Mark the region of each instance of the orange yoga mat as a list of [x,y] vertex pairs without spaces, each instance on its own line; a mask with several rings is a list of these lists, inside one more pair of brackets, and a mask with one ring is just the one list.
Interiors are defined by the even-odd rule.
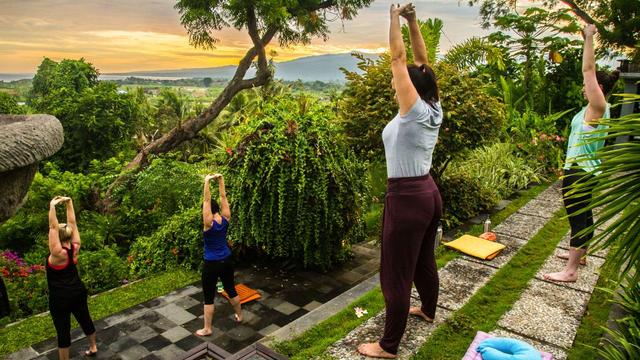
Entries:
[[[251,301],[260,299],[261,297],[260,293],[256,290],[250,288],[243,284],[237,284],[235,287],[236,291],[240,297],[240,303],[243,304]],[[229,297],[225,290],[221,294],[229,301]]]

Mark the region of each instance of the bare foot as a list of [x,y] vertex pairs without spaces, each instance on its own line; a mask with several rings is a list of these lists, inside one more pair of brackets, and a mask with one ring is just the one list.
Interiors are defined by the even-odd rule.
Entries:
[[564,271],[560,272],[544,274],[544,278],[547,280],[561,282],[574,282],[578,279],[577,273],[571,273]]
[[200,329],[195,332],[195,334],[198,336],[209,336],[213,333],[211,332],[213,331],[204,329]]
[[367,343],[359,345],[357,351],[362,355],[370,357],[379,358],[383,358],[394,359],[398,356],[390,353],[389,353],[382,349],[378,343]]
[[[569,254],[568,252],[565,252],[558,254],[557,257],[562,259],[567,260],[569,259]],[[586,256],[584,257],[582,257],[580,261],[580,265],[586,265]]]
[[243,320],[243,318],[242,314],[234,314],[236,323],[241,323]]
[[431,318],[427,316],[424,313],[421,309],[420,307],[410,307],[409,312],[410,315],[412,315],[420,317],[429,323],[433,323],[434,319]]

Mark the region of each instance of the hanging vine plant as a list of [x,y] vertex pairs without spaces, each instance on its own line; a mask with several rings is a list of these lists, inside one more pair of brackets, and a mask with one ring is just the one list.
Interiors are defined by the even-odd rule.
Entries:
[[256,116],[241,127],[242,139],[228,151],[230,157],[228,178],[233,216],[233,224],[230,229],[232,238],[246,246],[258,249],[272,257],[292,259],[301,263],[305,266],[326,269],[343,260],[348,252],[350,244],[364,239],[362,215],[368,187],[365,164],[357,160],[349,149],[345,146],[334,120],[334,113],[328,106],[304,96],[295,97],[282,96],[263,104],[256,112]]

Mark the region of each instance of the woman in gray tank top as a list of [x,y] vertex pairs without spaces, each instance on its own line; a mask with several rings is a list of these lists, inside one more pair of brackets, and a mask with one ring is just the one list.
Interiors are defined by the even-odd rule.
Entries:
[[[428,322],[434,321],[438,295],[439,285],[434,253],[434,244],[437,227],[442,211],[442,202],[436,185],[429,174],[434,149],[443,117],[435,74],[428,64],[426,48],[417,22],[413,5],[391,6],[390,14],[391,20],[389,36],[391,54],[393,81],[399,112],[387,125],[382,134],[385,149],[388,183],[384,209],[381,248],[380,282],[385,301],[386,313],[384,334],[378,342],[362,344],[357,348],[361,354],[372,357],[385,358],[397,358],[398,346],[405,330],[408,314],[415,315]],[[406,53],[400,29],[400,15],[408,21],[415,64],[406,65]],[[421,307],[410,307],[410,294],[413,282],[423,303]]]

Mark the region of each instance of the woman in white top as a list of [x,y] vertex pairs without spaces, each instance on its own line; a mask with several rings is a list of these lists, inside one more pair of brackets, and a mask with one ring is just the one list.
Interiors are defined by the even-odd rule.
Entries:
[[[417,22],[413,5],[409,4],[404,6],[391,6],[391,21],[389,37],[392,61],[393,86],[400,112],[387,125],[382,134],[385,149],[388,183],[385,202],[381,248],[381,264],[380,279],[386,307],[385,331],[379,342],[359,345],[358,351],[365,356],[384,358],[395,358],[405,329],[408,315],[412,314],[430,322],[434,320],[439,288],[438,276],[434,253],[434,244],[437,227],[442,211],[442,203],[437,186],[429,174],[433,150],[435,146],[443,116],[439,100],[436,76],[428,64],[426,48]],[[406,64],[406,54],[400,28],[400,15],[408,21],[415,64]],[[409,302],[412,282],[416,287],[423,306],[410,308]]]

